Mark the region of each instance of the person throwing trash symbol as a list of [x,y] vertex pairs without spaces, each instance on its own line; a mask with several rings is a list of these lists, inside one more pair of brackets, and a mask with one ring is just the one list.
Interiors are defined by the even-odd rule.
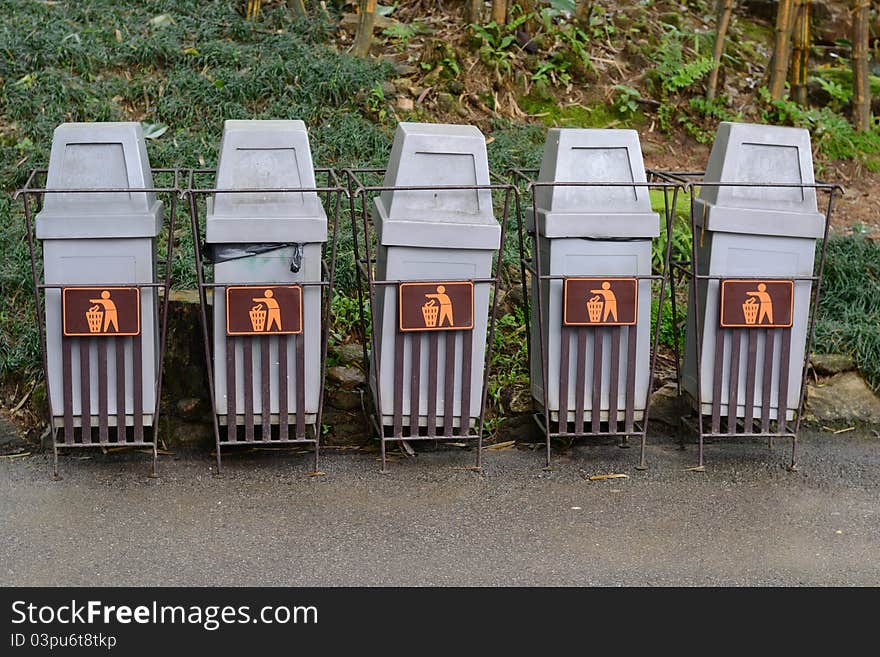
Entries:
[[612,317],[612,321],[617,322],[618,320],[617,307],[617,301],[616,296],[612,290],[610,282],[604,281],[601,285],[601,289],[595,290],[597,289],[590,290],[590,294],[598,294],[602,296],[604,300],[604,313],[602,319],[603,323],[609,321],[609,317]]
[[98,304],[103,307],[104,319],[102,332],[107,334],[112,323],[114,332],[119,332],[118,321],[118,314],[115,302],[110,299],[111,293],[107,290],[103,290],[100,295],[101,299],[89,299],[89,303]]
[[766,316],[768,323],[773,324],[773,313],[772,300],[770,295],[766,290],[768,286],[764,283],[758,283],[756,291],[750,291],[746,292],[747,296],[758,298],[759,306],[757,323],[762,324]]
[[437,294],[426,294],[425,297],[429,299],[436,299],[439,304],[439,318],[437,326],[442,327],[445,318],[450,327],[454,326],[453,311],[452,301],[446,293],[446,289],[444,285],[437,285]]
[[264,290],[264,297],[256,297],[251,300],[255,302],[261,302],[265,304],[268,312],[265,330],[267,332],[271,331],[273,323],[278,331],[282,331],[281,323],[280,306],[278,302],[275,298],[272,290]]

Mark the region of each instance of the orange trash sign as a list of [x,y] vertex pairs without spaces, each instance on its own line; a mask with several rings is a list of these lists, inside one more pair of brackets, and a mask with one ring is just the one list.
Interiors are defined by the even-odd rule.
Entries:
[[62,288],[63,335],[70,337],[94,337],[135,336],[140,334],[140,290],[135,287],[95,287],[93,288]]
[[569,278],[564,280],[563,325],[578,326],[602,325],[609,326],[633,325],[637,322],[637,280],[633,278]]
[[473,328],[473,283],[469,281],[459,282],[401,283],[399,290],[399,325],[401,331],[469,330]]
[[728,279],[721,281],[721,309],[720,326],[726,328],[788,328],[792,326],[793,308],[793,280],[774,280],[748,279],[740,280]]
[[239,286],[226,288],[226,305],[227,335],[269,335],[298,334],[302,332],[302,291],[300,286]]

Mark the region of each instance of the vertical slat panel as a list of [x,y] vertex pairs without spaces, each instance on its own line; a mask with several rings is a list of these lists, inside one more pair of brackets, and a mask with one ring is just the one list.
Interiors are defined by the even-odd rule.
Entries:
[[780,329],[781,336],[780,365],[778,404],[778,421],[777,432],[782,433],[786,432],[786,413],[788,406],[789,371],[790,365],[791,329]]
[[757,331],[753,329],[747,331],[748,340],[747,345],[746,375],[745,408],[744,425],[746,433],[753,433],[755,390],[757,362]]
[[252,349],[254,337],[245,337],[243,340],[243,359],[242,366],[243,374],[245,429],[245,440],[249,442],[254,441],[254,420],[253,379],[253,358]]
[[428,386],[427,435],[431,437],[436,435],[437,384],[438,366],[438,337],[437,332],[431,331],[429,336],[428,377]]
[[738,395],[739,369],[742,337],[742,329],[734,329],[731,333],[731,354],[729,368],[728,395],[728,410],[727,433],[732,434],[736,434]]
[[637,325],[626,326],[627,334],[626,383],[625,432],[629,434],[634,432],[634,413],[636,401],[635,396],[636,368]]
[[447,331],[445,334],[445,348],[446,352],[445,359],[444,386],[444,436],[453,436],[454,398],[454,388],[456,345],[456,339],[459,331]]
[[227,441],[232,442],[237,441],[236,406],[237,395],[236,384],[236,355],[237,339],[227,335],[225,344],[226,348],[227,404]]
[[261,428],[262,432],[261,439],[264,441],[271,441],[271,435],[270,374],[270,360],[269,355],[270,337],[267,335],[260,338],[260,368],[261,390]]
[[402,421],[403,387],[404,351],[406,335],[399,330],[395,332],[395,345],[393,370],[394,374],[393,379],[393,404],[392,435],[397,438],[402,437]]
[[108,443],[108,370],[107,339],[100,338],[96,341],[97,345],[98,363],[98,397],[99,443]]
[[[304,345],[304,334],[295,335],[296,379],[296,400],[297,408],[295,429],[296,427],[296,437],[299,441],[305,438],[305,418],[306,414],[305,393],[305,383],[306,377],[305,368]],[[321,429],[317,426],[316,431]]]
[[87,444],[91,444],[91,415],[90,382],[91,377],[90,370],[90,341],[85,338],[78,338],[80,361],[81,408],[82,443]]
[[601,409],[602,375],[603,345],[605,330],[601,328],[595,328],[593,331],[593,359],[592,382],[591,413],[591,433],[599,433],[600,429]]
[[279,440],[286,441],[289,439],[288,407],[288,350],[289,346],[288,339],[288,335],[281,335],[277,337],[278,343],[278,388],[279,410]]
[[410,397],[410,417],[409,422],[410,426],[409,431],[409,436],[418,436],[419,430],[420,385],[421,370],[420,370],[422,334],[414,332],[411,336],[411,371],[409,397]]
[[472,352],[473,330],[462,332],[462,346],[461,411],[459,435],[467,435],[470,428],[471,406],[472,364],[473,350]]
[[64,443],[69,444],[74,444],[73,402],[71,353],[72,351],[72,339],[68,338],[62,337],[62,375],[63,397],[63,411]]
[[143,376],[142,334],[132,337],[132,361],[133,383],[133,422],[134,440],[140,443],[144,442],[144,420],[143,397],[144,397]]
[[[560,355],[559,410],[559,422],[558,433],[563,434],[568,434],[568,422],[567,418],[568,410],[569,388],[570,346],[572,332],[569,327],[563,326],[561,330]],[[549,413],[549,409],[544,409],[545,413]]]
[[577,330],[576,366],[575,389],[575,413],[574,434],[583,434],[583,424],[585,409],[585,391],[586,345],[587,329],[580,327]]
[[620,360],[621,332],[621,326],[615,326],[610,328],[610,346],[611,350],[610,361],[609,392],[609,433],[617,433],[618,421],[619,378]]
[[764,329],[765,341],[763,367],[762,390],[761,415],[761,433],[769,433],[770,423],[771,397],[772,391],[772,371],[775,353],[775,331],[772,329]]
[[724,349],[724,338],[726,331],[720,327],[716,329],[716,335],[714,355],[713,377],[712,384],[713,388],[712,399],[712,407],[711,432],[714,434],[720,434],[720,423],[722,399],[723,379]]
[[126,443],[125,396],[125,340],[128,338],[117,337],[112,339],[115,345],[116,398],[117,422],[116,439],[118,443]]

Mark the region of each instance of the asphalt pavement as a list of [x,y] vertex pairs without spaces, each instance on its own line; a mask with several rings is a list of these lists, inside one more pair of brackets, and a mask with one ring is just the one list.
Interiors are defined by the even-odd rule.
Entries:
[[[311,455],[272,451],[224,452],[224,475],[215,477],[210,453],[186,453],[160,457],[160,478],[148,479],[149,457],[144,454],[104,454],[96,450],[61,453],[62,481],[52,481],[49,453],[0,460],[0,585],[105,585],[109,586],[194,585],[345,586],[349,585],[796,586],[880,586],[880,437],[866,428],[837,435],[807,430],[802,437],[799,472],[787,472],[789,444],[738,438],[706,446],[706,472],[693,472],[697,447],[689,442],[683,451],[671,437],[650,439],[647,471],[637,471],[638,451],[585,439],[555,456],[553,470],[543,471],[542,451],[524,446],[484,452],[482,474],[468,470],[475,456],[471,449],[419,446],[418,457],[399,456],[383,476],[374,452],[325,450],[321,465],[324,476],[310,476]],[[589,476],[611,473],[628,477],[594,481]]]

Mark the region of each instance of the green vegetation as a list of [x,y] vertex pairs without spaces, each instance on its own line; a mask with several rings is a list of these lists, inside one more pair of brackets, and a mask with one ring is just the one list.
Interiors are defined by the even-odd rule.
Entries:
[[829,239],[827,247],[827,256],[816,327],[816,342],[813,352],[850,354],[874,390],[880,390],[880,294],[880,243],[870,240],[859,234]]

